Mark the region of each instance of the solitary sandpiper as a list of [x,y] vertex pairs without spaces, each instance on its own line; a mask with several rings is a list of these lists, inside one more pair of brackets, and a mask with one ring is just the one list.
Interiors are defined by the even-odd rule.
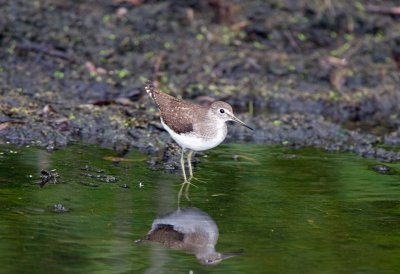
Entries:
[[[160,112],[162,125],[175,141],[179,144],[182,149],[180,162],[185,183],[187,183],[192,179],[193,175],[191,163],[191,159],[193,151],[204,151],[218,146],[225,138],[227,134],[227,130],[226,121],[234,121],[252,130],[253,129],[234,116],[232,108],[229,104],[221,101],[215,101],[208,107],[195,104],[185,100],[181,100],[162,92],[155,87],[153,83],[148,82],[145,88],[146,91],[156,103]],[[184,154],[185,150],[189,150],[187,158],[190,176],[187,181],[184,163]]]

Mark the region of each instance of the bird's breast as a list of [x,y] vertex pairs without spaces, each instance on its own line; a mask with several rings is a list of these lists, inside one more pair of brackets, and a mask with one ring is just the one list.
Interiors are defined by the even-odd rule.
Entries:
[[200,125],[195,125],[193,135],[197,136],[196,142],[203,148],[198,150],[205,150],[213,148],[217,146],[221,143],[222,143],[225,138],[227,134],[227,127],[225,123],[225,122],[221,123],[208,123],[206,124],[204,123]]
[[227,132],[227,128],[225,123],[221,123],[217,124],[208,123],[194,124],[192,132],[186,133],[182,133],[180,134],[175,132],[167,125],[166,125],[161,118],[161,121],[164,127],[175,141],[183,148],[188,149],[195,151],[202,151],[207,150],[213,148],[217,146],[225,139]]

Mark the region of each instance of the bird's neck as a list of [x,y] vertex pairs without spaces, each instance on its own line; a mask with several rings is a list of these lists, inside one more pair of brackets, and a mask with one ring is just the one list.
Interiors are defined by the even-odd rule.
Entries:
[[214,129],[221,130],[225,131],[227,127],[226,125],[226,121],[222,119],[217,115],[210,111],[209,111],[207,116],[209,123]]

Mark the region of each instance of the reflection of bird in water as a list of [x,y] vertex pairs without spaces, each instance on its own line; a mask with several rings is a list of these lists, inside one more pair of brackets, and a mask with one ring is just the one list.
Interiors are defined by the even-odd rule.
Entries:
[[194,254],[200,263],[208,265],[213,265],[218,263],[225,259],[235,256],[240,255],[240,252],[232,253],[220,253],[215,250],[215,246],[218,240],[219,234],[217,225],[209,215],[199,209],[192,207],[179,209],[153,221],[152,228],[144,239],[153,242],[157,242],[162,244],[167,247],[185,251],[189,253]]

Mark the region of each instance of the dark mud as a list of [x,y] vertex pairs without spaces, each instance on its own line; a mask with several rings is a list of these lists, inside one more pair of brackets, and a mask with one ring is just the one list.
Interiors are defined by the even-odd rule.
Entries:
[[399,15],[388,9],[397,5],[397,1],[257,1],[89,1],[42,0],[38,1],[0,1],[0,141],[18,144],[34,144],[52,150],[76,141],[94,143],[115,149],[122,155],[134,147],[151,155],[150,164],[157,166],[161,161],[166,169],[175,169],[178,150],[160,124],[155,107],[144,93],[143,86],[146,79],[156,80],[163,91],[188,99],[202,99],[206,96],[227,101],[233,105],[241,118],[257,129],[254,133],[237,126],[230,127],[229,141],[276,144],[294,147],[314,146],[333,151],[350,151],[360,155],[386,161],[400,160],[400,154],[394,146],[400,146],[400,60]]

